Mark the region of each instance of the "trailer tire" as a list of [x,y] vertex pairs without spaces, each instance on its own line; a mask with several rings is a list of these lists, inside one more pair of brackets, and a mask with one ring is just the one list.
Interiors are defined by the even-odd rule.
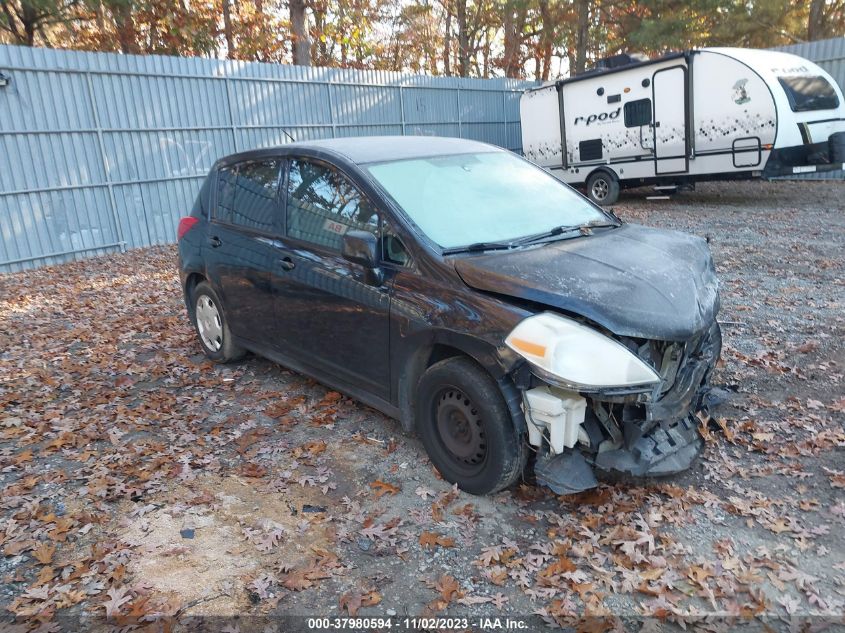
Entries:
[[620,184],[618,179],[614,173],[604,170],[599,170],[592,173],[587,180],[587,194],[590,200],[597,204],[605,206],[613,204],[618,200],[620,189]]
[[830,163],[845,163],[845,132],[839,132],[832,134],[829,138],[829,159]]

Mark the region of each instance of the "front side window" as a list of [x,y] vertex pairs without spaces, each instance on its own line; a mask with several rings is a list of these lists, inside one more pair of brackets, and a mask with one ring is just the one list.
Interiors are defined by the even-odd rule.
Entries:
[[277,196],[281,171],[281,162],[278,158],[269,160],[250,162],[239,165],[235,180],[233,200],[230,221],[234,224],[262,231],[271,232],[276,226],[276,216],[278,211]]
[[366,167],[369,172],[393,198],[411,220],[434,242],[446,250],[482,242],[498,242],[509,241],[562,226],[578,226],[586,223],[607,221],[607,217],[586,199],[547,172],[509,152],[493,151],[377,163]]
[[797,112],[831,109],[836,109],[839,105],[839,99],[833,86],[822,76],[788,76],[777,78],[786,93],[792,111]]
[[628,102],[624,106],[624,123],[626,127],[638,127],[651,124],[652,118],[652,111],[651,100],[647,98]]
[[373,205],[346,177],[330,167],[304,160],[291,160],[287,191],[287,232],[288,236],[340,252],[343,235],[351,229],[366,230],[378,235],[378,216]]
[[410,255],[402,241],[395,233],[388,223],[384,222],[382,228],[382,237],[381,241],[382,247],[382,258],[385,262],[397,265],[403,267],[409,266],[411,261]]

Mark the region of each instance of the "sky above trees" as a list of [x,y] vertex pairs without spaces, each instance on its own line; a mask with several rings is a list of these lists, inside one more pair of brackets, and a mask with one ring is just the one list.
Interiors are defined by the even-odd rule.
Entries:
[[672,50],[713,45],[764,47],[841,36],[845,33],[845,0],[417,0],[96,0],[0,0],[0,43],[128,53],[211,57],[306,65],[377,69],[477,77],[503,76],[545,80],[589,67],[596,59],[621,52],[640,52],[651,56]]

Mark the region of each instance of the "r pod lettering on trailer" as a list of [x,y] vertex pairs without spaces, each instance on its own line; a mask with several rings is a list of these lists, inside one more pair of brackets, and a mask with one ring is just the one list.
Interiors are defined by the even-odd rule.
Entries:
[[598,114],[591,114],[586,117],[576,117],[574,123],[576,125],[583,122],[588,126],[597,121],[603,122],[617,119],[621,112],[621,107],[613,111],[609,112],[605,112]]

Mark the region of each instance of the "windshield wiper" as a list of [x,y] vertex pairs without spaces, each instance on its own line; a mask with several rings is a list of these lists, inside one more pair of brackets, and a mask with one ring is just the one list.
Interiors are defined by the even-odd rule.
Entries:
[[513,248],[515,244],[514,242],[477,242],[465,246],[449,248],[443,250],[443,254],[446,255],[465,252],[478,252],[490,250],[504,250]]
[[620,224],[601,220],[587,222],[579,225],[564,225],[555,227],[543,232],[523,237],[512,243],[516,245],[524,245],[559,236],[574,237],[581,235],[587,235],[591,234],[593,228],[617,227]]
[[561,225],[539,233],[522,237],[509,242],[477,242],[465,246],[449,248],[443,250],[444,255],[466,252],[480,252],[490,250],[508,250],[558,236],[575,237],[581,235],[589,235],[593,228],[615,227],[620,226],[621,222],[617,223],[603,220],[596,220],[576,225]]

